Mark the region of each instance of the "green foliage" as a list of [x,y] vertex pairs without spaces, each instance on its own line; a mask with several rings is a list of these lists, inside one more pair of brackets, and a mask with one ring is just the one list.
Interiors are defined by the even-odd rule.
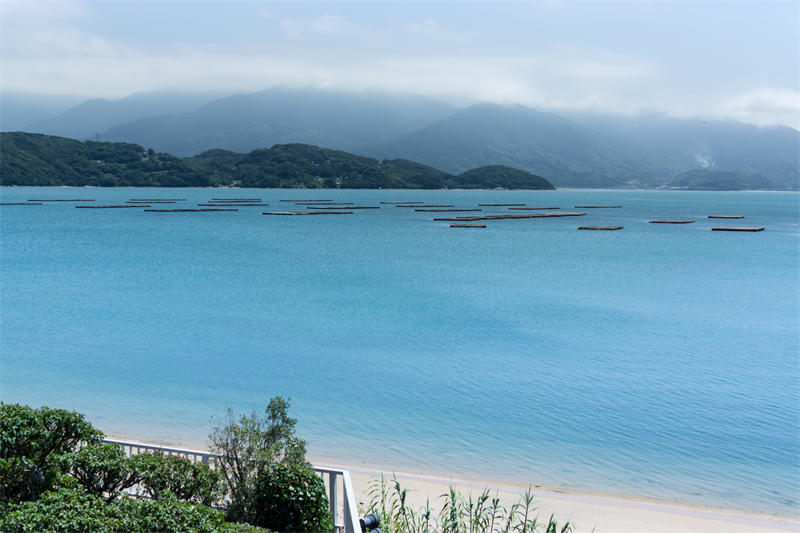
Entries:
[[147,494],[154,499],[163,499],[169,494],[187,502],[200,503],[210,506],[217,501],[221,488],[219,472],[212,470],[205,464],[191,462],[187,458],[175,455],[168,455],[161,453],[142,453],[130,458],[130,463],[135,477],[142,486]]
[[254,506],[254,523],[272,530],[286,532],[330,533],[333,529],[328,508],[329,504],[322,479],[305,465],[273,463],[256,479]]
[[37,498],[38,494],[53,487],[60,475],[69,469],[69,461],[65,456],[76,448],[79,443],[98,444],[102,436],[82,415],[69,411],[44,407],[37,409],[16,404],[0,404],[0,502],[17,501]]
[[370,158],[304,144],[283,144],[242,154],[219,149],[211,150],[190,158],[181,159],[130,143],[84,142],[58,137],[18,132],[0,133],[0,185],[29,185],[190,187],[219,185],[264,188],[390,188],[437,189],[449,187],[466,188],[553,188],[546,180],[523,171],[499,166],[476,169],[475,173],[456,176],[413,161],[398,159],[380,161]]
[[109,504],[80,487],[72,487],[44,493],[38,501],[11,505],[0,517],[0,531],[8,533],[75,533],[92,532],[147,533],[157,531],[163,533],[182,533],[188,531],[203,533],[229,532],[248,533],[265,532],[265,530],[245,525],[224,522],[224,513],[205,506],[184,502],[171,495],[159,500],[140,500],[124,496]]
[[106,501],[112,501],[118,496],[118,492],[133,486],[138,480],[138,475],[133,469],[133,464],[125,455],[121,447],[114,444],[103,444],[94,446],[88,446],[71,455],[70,460],[72,474],[79,484],[85,488],[87,492],[101,497],[105,497]]
[[217,466],[223,477],[226,494],[229,500],[228,518],[232,520],[252,522],[256,479],[273,464],[278,463],[293,465],[307,465],[305,458],[306,442],[294,436],[296,420],[288,416],[289,400],[279,397],[273,397],[270,401],[263,417],[254,412],[247,416],[242,416],[237,420],[233,412],[229,409],[221,425],[215,427],[209,436],[212,451],[220,455],[217,461]]
[[779,188],[766,178],[754,172],[743,171],[739,172],[713,170],[709,169],[697,169],[682,173],[677,176],[667,183],[667,187],[694,190],[769,190]]
[[381,519],[381,529],[397,533],[430,533],[434,532],[451,533],[570,533],[574,530],[574,525],[568,521],[561,524],[552,515],[546,520],[541,520],[536,512],[533,493],[528,489],[522,495],[519,501],[507,508],[501,505],[499,497],[492,497],[487,488],[476,498],[472,494],[464,495],[451,486],[446,494],[440,495],[443,502],[438,517],[433,515],[429,501],[422,509],[412,509],[406,502],[407,490],[402,487],[395,477],[389,482],[382,476],[380,480],[375,480],[371,485],[369,492],[370,501],[365,513],[377,513]]
[[504,166],[495,165],[476,168],[463,173],[447,182],[451,188],[475,189],[550,189],[554,188],[546,179],[522,170]]

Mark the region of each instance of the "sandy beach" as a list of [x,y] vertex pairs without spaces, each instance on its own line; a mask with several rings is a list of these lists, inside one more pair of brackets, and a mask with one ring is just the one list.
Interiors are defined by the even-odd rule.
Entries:
[[[800,519],[787,517],[715,509],[618,497],[534,487],[534,492],[538,515],[546,520],[552,514],[562,523],[568,519],[575,524],[575,533],[695,533],[766,533],[792,531],[800,531]],[[424,506],[427,498],[435,514],[441,507],[441,497],[452,484],[464,494],[470,493],[477,497],[488,486],[492,494],[500,497],[503,504],[508,506],[516,502],[527,487],[520,485],[498,483],[486,484],[479,481],[440,477],[411,473],[395,472],[396,476],[402,487],[408,489],[408,501],[415,507]],[[360,503],[368,503],[370,486],[373,481],[380,478],[381,471],[338,465],[349,470]],[[334,464],[329,460],[319,460],[313,464]],[[393,474],[384,471],[385,478],[391,479]]]

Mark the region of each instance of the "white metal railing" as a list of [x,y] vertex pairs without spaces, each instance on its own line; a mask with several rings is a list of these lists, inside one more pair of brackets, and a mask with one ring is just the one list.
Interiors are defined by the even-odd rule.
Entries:
[[[357,502],[348,470],[332,467],[311,465],[313,469],[322,479],[328,492],[331,519],[337,531],[341,533],[360,533],[357,509]],[[112,439],[103,439],[104,443],[120,445],[127,457],[142,453],[159,452],[183,457],[194,463],[201,463],[214,467],[214,459],[220,455],[205,451],[168,447],[131,441],[124,441]],[[128,490],[129,494],[139,497],[145,497],[141,486],[137,484]]]

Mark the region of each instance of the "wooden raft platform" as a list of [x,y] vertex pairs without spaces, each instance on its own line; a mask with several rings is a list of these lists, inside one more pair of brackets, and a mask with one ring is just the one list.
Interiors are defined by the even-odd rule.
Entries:
[[479,212],[483,210],[477,208],[471,209],[449,208],[437,208],[427,209],[423,208],[421,209],[415,209],[416,212]]
[[2,202],[4,203],[0,203],[1,206],[5,206],[24,205],[33,205],[31,206],[38,205],[42,205],[42,203],[32,202]]
[[650,223],[661,224],[686,224],[693,223],[696,221],[692,220],[652,220],[648,222]]
[[492,220],[515,219],[553,218],[572,216],[583,216],[587,213],[559,212],[557,213],[518,214],[493,215],[479,216],[443,217],[444,218],[434,218],[433,221],[471,221]]
[[91,202],[96,201],[95,199],[29,199],[28,202]]
[[218,202],[260,202],[262,198],[212,198],[211,201]]
[[755,232],[762,231],[766,228],[762,227],[713,227],[711,231],[726,231],[749,232]]
[[353,211],[294,211],[292,212],[262,212],[262,215],[274,215],[289,216],[312,215],[340,215],[353,214]]
[[482,206],[500,207],[511,206],[524,206],[527,204],[523,203],[480,203],[477,205]]
[[380,209],[380,206],[348,206],[344,207],[336,206],[307,206],[306,209],[313,210],[353,210],[376,209]]
[[561,209],[558,207],[509,207],[509,210],[520,210],[524,211],[531,210],[554,210]]
[[134,200],[129,200],[124,203],[129,204],[175,204],[176,202],[177,201],[167,200],[156,200],[152,201]]
[[329,202],[296,202],[295,205],[301,206],[308,205],[312,205],[319,206],[317,205],[330,206],[342,206],[353,205],[353,202]]
[[600,230],[613,231],[620,230],[624,228],[623,226],[581,226],[576,229],[583,230]]
[[207,209],[146,209],[143,211],[152,212],[160,212],[164,213],[169,212],[209,212],[232,211],[238,211],[238,209],[226,208],[215,208]]
[[578,206],[574,206],[574,208],[581,209],[594,209],[615,208],[620,208],[623,206],[617,205],[580,205]]
[[333,200],[327,199],[283,199],[278,201],[283,202],[290,202],[294,203],[303,202],[313,202],[317,203],[326,202],[333,202]]
[[456,228],[486,228],[486,224],[462,224],[454,223],[449,225],[451,226],[449,227]]
[[742,219],[745,217],[742,215],[709,215],[708,218],[711,219]]
[[271,206],[267,203],[199,203],[198,206],[208,207],[223,206],[227,207],[230,206],[240,207],[247,206]]
[[82,205],[78,206],[74,206],[75,208],[94,209],[101,209],[124,208],[141,208],[152,207],[149,205],[136,204],[138,205],[92,205],[86,206]]
[[173,202],[182,201],[186,201],[186,199],[174,198],[156,198],[148,199],[136,198],[132,198],[128,201],[135,202],[166,202],[170,201]]
[[392,205],[414,204],[422,204],[425,202],[419,201],[401,201],[397,202],[380,202],[381,204]]
[[412,205],[406,204],[404,205],[395,205],[395,207],[402,208],[450,208],[455,207],[454,204],[418,204]]

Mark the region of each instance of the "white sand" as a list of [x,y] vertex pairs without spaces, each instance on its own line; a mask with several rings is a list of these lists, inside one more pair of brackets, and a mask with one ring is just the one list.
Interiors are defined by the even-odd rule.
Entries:
[[[768,533],[792,531],[800,531],[800,518],[780,517],[750,513],[720,510],[651,501],[627,499],[617,497],[568,492],[549,489],[534,489],[537,514],[546,521],[552,513],[561,525],[566,520],[573,521],[578,533],[688,533]],[[464,493],[470,493],[474,496],[479,496],[487,485],[474,481],[441,478],[409,473],[395,473],[401,485],[409,491],[407,499],[413,507],[423,506],[429,497],[434,514],[438,513],[442,502],[441,497],[451,484]],[[370,482],[380,477],[381,472],[349,467],[342,467],[350,470],[354,488],[360,502],[367,503]],[[493,498],[496,492],[505,506],[515,503],[527,487],[509,484],[489,486]],[[393,473],[384,473],[386,479],[391,479]]]

